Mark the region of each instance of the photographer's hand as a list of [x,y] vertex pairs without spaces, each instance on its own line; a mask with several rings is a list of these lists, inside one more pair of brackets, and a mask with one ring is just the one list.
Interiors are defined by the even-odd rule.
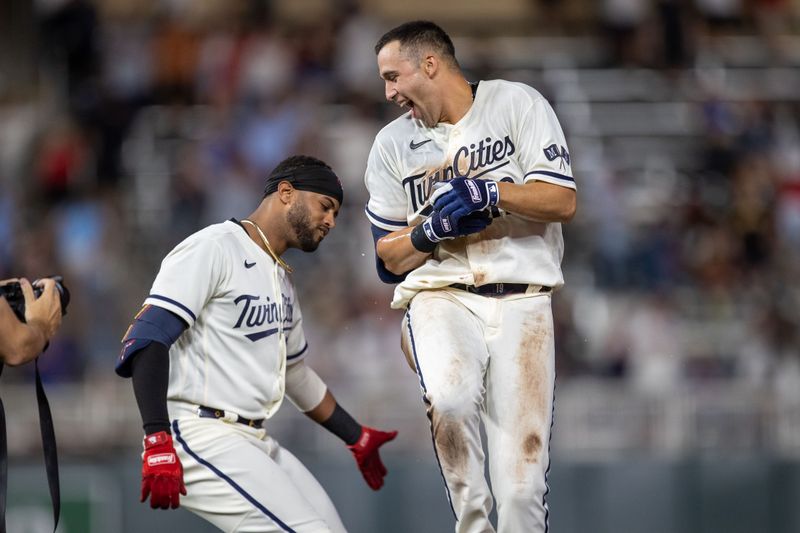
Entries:
[[28,280],[23,278],[20,283],[25,301],[25,312],[26,322],[32,326],[39,327],[44,335],[46,341],[52,337],[60,325],[62,320],[61,307],[59,295],[53,279],[47,278],[37,281],[37,286],[43,287],[43,291],[38,298],[34,295],[33,288]]
[[[48,298],[47,282],[41,299],[36,299],[31,286],[27,280],[21,279],[20,284],[26,304],[26,324],[20,321],[5,298],[0,298],[0,361],[11,366],[21,365],[30,361],[37,357],[44,348],[48,340],[60,323],[60,300],[55,293],[55,287],[52,280]],[[3,280],[0,285],[17,280]]]
[[60,325],[62,320],[61,307],[59,295],[53,279],[47,278],[38,281],[36,285],[44,287],[40,296],[36,298],[29,280],[22,278],[20,284],[25,301],[25,316],[26,322],[29,326],[38,330],[44,338],[42,345],[42,349],[48,340],[53,336]]

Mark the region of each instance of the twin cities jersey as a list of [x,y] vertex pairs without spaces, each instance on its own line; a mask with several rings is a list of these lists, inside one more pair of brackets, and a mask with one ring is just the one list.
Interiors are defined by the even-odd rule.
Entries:
[[232,411],[246,418],[258,419],[270,416],[278,409],[283,397],[286,365],[301,360],[307,348],[300,310],[291,280],[283,269],[277,266],[272,258],[250,239],[242,226],[234,220],[206,227],[177,245],[165,258],[145,303],[165,308],[182,318],[190,326],[170,349],[170,377],[168,400],[172,411],[175,401]]
[[[429,200],[436,183],[459,177],[488,179],[521,184],[535,180],[575,189],[569,153],[563,133],[553,110],[541,94],[527,85],[500,80],[480,81],[472,107],[457,124],[439,124],[430,129],[407,113],[387,125],[377,136],[370,153],[365,179],[370,198],[365,211],[371,223],[384,230],[395,231],[421,222],[433,210]],[[401,308],[420,290],[436,288],[458,283],[480,286],[489,283],[525,283],[556,287],[564,284],[560,265],[563,252],[563,241],[560,223],[543,223],[495,210],[493,223],[480,233],[440,243],[432,258],[409,274],[396,290],[392,307]]]

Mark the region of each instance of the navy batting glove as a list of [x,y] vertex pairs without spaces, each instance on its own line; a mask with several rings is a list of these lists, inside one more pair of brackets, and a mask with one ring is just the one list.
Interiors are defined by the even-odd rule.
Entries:
[[460,218],[458,222],[456,231],[458,236],[463,236],[477,233],[483,230],[492,223],[492,215],[487,211],[478,211],[467,215]]
[[456,230],[456,226],[452,224],[449,218],[442,215],[440,211],[435,210],[421,225],[426,237],[433,243],[437,243],[443,240],[456,238],[457,235]]
[[440,241],[480,232],[492,223],[492,215],[487,211],[480,211],[463,216],[456,224],[452,223],[451,219],[443,216],[439,211],[435,210],[424,222],[414,228],[410,235],[412,244],[417,250],[428,253],[432,252]]
[[452,223],[458,224],[460,218],[477,211],[482,211],[488,207],[496,205],[499,201],[499,188],[497,182],[490,180],[461,178],[455,178],[436,190],[431,198],[436,209],[441,212],[441,216],[449,218]]

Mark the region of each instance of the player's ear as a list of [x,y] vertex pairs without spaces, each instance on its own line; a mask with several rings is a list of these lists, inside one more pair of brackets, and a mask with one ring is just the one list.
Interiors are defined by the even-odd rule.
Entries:
[[296,189],[287,181],[281,181],[278,186],[277,192],[278,196],[282,203],[287,204],[291,202],[296,194]]
[[422,65],[422,70],[424,71],[428,78],[433,78],[440,66],[440,62],[438,57],[432,54],[428,54],[423,58]]

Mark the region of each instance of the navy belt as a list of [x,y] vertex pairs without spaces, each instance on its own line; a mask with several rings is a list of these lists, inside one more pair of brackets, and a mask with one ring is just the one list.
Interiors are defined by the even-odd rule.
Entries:
[[[526,293],[530,286],[529,284],[507,283],[496,283],[478,286],[455,283],[450,285],[450,287],[472,293],[484,296],[501,296]],[[545,293],[552,291],[552,287],[542,286],[538,292]]]
[[[200,417],[207,418],[226,419],[226,414],[224,410],[216,409],[204,406],[198,406],[198,414]],[[252,420],[237,415],[236,422],[258,429],[262,429],[263,425],[264,419]]]

